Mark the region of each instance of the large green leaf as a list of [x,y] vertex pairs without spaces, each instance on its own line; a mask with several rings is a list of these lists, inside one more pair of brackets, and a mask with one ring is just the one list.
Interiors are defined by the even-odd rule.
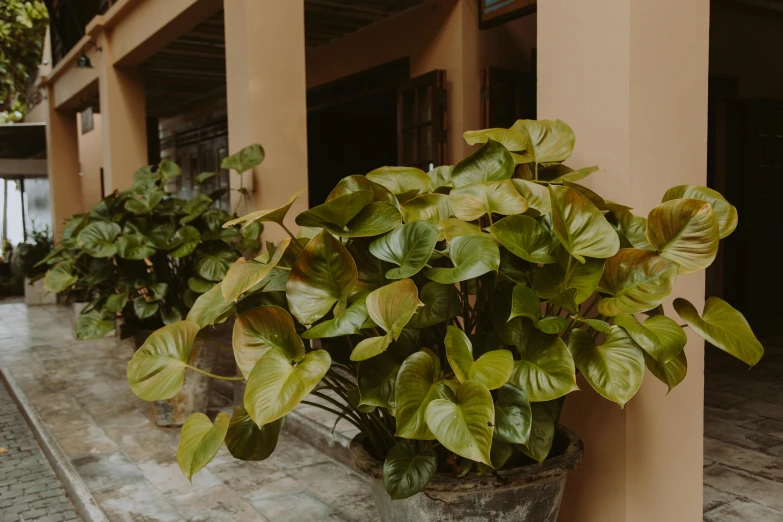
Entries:
[[260,358],[270,349],[277,349],[290,360],[299,360],[304,356],[305,350],[304,344],[296,332],[294,323],[290,315],[282,308],[275,306],[261,306],[242,313],[237,316],[233,331],[233,348],[237,365],[243,375],[247,379]]
[[223,295],[226,301],[237,301],[240,296],[263,281],[264,279],[280,261],[285,253],[287,248],[291,242],[291,238],[285,238],[277,247],[267,263],[263,263],[253,260],[247,260],[240,258],[231,266],[220,284]]
[[161,190],[154,189],[150,189],[142,192],[132,192],[130,196],[125,202],[125,209],[135,214],[140,214],[152,211],[162,200],[165,195]]
[[541,315],[541,303],[538,297],[534,291],[528,287],[523,285],[516,285],[513,290],[512,299],[511,313],[508,319],[512,319],[516,317],[526,317],[536,323]]
[[522,452],[540,463],[544,461],[549,453],[553,443],[555,431],[557,412],[557,407],[556,402],[549,402],[535,403],[531,405],[532,417],[532,425],[529,439],[527,443],[519,447]]
[[512,153],[513,156],[518,156],[513,153],[525,151],[528,146],[528,141],[526,137],[516,130],[501,128],[491,128],[482,130],[466,131],[463,136],[468,145],[482,144],[491,139],[501,144]]
[[462,330],[449,324],[444,342],[447,358],[451,367],[459,381],[464,383],[470,380],[478,381],[489,389],[497,389],[504,385],[508,380],[514,368],[513,355],[507,350],[494,350],[486,352],[474,361],[472,343]]
[[678,264],[680,273],[691,273],[708,267],[716,257],[720,240],[718,223],[709,202],[697,199],[677,199],[663,203],[652,210],[648,215],[647,232],[648,241],[662,256]]
[[515,361],[510,383],[522,389],[530,402],[541,402],[556,399],[577,390],[574,362],[570,352],[561,338],[555,335],[546,334],[528,326],[522,329],[526,334],[521,343],[517,344],[517,350],[520,355],[520,359]]
[[182,210],[188,214],[180,219],[179,223],[184,225],[197,219],[210,207],[214,200],[205,194],[200,193],[190,200],[183,206]]
[[616,231],[604,217],[598,208],[587,198],[575,190],[559,185],[549,185],[552,210],[552,221],[555,234],[565,249],[581,263],[585,262],[585,257],[600,258],[612,257],[620,249],[620,241]]
[[229,269],[238,256],[233,250],[219,250],[212,252],[200,252],[196,257],[194,265],[195,272],[201,277],[207,280],[214,281],[221,281],[226,275]]
[[449,194],[449,201],[453,212],[456,217],[465,221],[475,220],[487,214],[515,215],[525,212],[528,208],[528,202],[519,194],[511,180],[503,180],[478,183],[463,187],[454,189]]
[[432,183],[428,175],[419,169],[412,167],[387,167],[378,168],[366,174],[366,178],[385,187],[391,192],[396,195],[403,194],[413,191],[417,193],[425,193],[431,190]]
[[431,440],[435,437],[426,425],[425,413],[429,403],[436,399],[447,399],[453,395],[449,387],[441,378],[441,367],[439,357],[428,349],[424,349],[408,356],[402,364],[397,375],[394,391],[395,412],[397,423],[397,431],[396,436],[408,439],[425,440]]
[[120,236],[118,242],[118,253],[121,258],[132,260],[142,260],[155,254],[156,249],[149,245],[149,241],[145,236],[139,233],[133,233]]
[[415,221],[403,225],[382,237],[375,240],[369,246],[370,251],[375,257],[400,266],[386,272],[387,279],[398,279],[411,277],[419,272],[425,265],[431,256],[439,237],[440,231],[438,226],[427,221]]
[[534,209],[540,215],[550,214],[551,210],[551,204],[549,190],[545,185],[527,180],[521,179],[511,179],[516,189],[526,200],[530,209]]
[[678,385],[685,377],[687,373],[687,360],[684,349],[676,358],[665,363],[661,363],[652,358],[646,351],[644,354],[645,364],[652,374],[662,382],[667,385],[669,392]]
[[173,238],[178,245],[174,250],[170,251],[168,255],[171,257],[177,258],[184,257],[192,253],[201,241],[201,236],[198,230],[194,227],[186,225],[177,230]]
[[65,291],[78,281],[78,277],[73,272],[74,269],[72,261],[61,261],[46,273],[44,280],[44,287],[48,292],[59,293]]
[[683,350],[688,337],[678,323],[665,315],[658,315],[647,317],[642,324],[639,324],[634,316],[629,314],[622,314],[614,317],[614,323],[626,330],[636,343],[648,354],[660,363],[666,363],[677,358]]
[[418,221],[428,221],[437,224],[439,221],[447,219],[451,216],[451,208],[448,195],[433,193],[416,196],[409,200],[402,205],[402,211],[403,219],[406,223],[410,223]]
[[515,161],[508,149],[496,141],[489,139],[484,145],[456,165],[452,172],[452,184],[456,189],[477,183],[489,181],[496,181],[509,179],[513,176]]
[[389,203],[395,206],[395,208],[399,208],[399,203],[393,194],[385,187],[368,179],[362,175],[352,175],[342,179],[330,193],[326,200],[328,202],[347,194],[362,191],[369,191],[372,195],[372,201]]
[[515,255],[532,263],[541,264],[553,263],[557,260],[551,253],[555,247],[556,243],[545,228],[534,218],[524,215],[513,215],[500,220],[487,229],[495,239]]
[[98,339],[102,338],[115,329],[115,321],[105,319],[103,314],[95,310],[82,314],[78,317],[76,327],[77,338],[85,340]]
[[181,470],[188,480],[192,480],[192,476],[212,460],[222,446],[228,430],[231,417],[227,413],[219,412],[216,417],[214,425],[204,413],[191,413],[182,427],[181,434],[177,449],[177,461]]
[[261,357],[248,378],[244,398],[244,405],[249,415],[257,425],[262,426],[281,418],[289,413],[304,399],[323,377],[329,369],[332,360],[327,351],[320,349],[309,352],[300,361],[293,361],[280,350],[274,349],[268,351]]
[[151,334],[129,363],[127,369],[127,378],[132,391],[140,398],[147,401],[164,400],[172,398],[178,394],[184,381],[184,373],[197,334],[200,329],[199,324],[186,320],[165,326]]
[[272,454],[277,444],[280,432],[284,422],[284,417],[259,427],[253,422],[242,404],[234,409],[225,439],[226,445],[232,456],[240,460],[259,461],[264,460]]
[[89,224],[80,231],[77,237],[77,241],[88,254],[94,257],[109,257],[114,256],[117,252],[117,245],[115,241],[117,237],[121,232],[121,228],[118,224],[111,222],[97,221]]
[[372,192],[366,191],[358,191],[343,195],[325,203],[312,208],[303,212],[296,217],[296,223],[301,226],[316,227],[320,227],[327,223],[334,225],[341,230],[344,227],[366,206],[372,201],[373,196]]
[[626,238],[633,248],[648,250],[654,250],[647,238],[647,219],[633,214],[629,210],[624,210],[619,212],[614,212],[619,232]]
[[265,157],[265,153],[263,147],[259,144],[252,144],[223,159],[221,163],[221,169],[235,169],[238,173],[242,173],[253,168],[261,163]]
[[537,163],[535,164],[562,162],[570,157],[574,144],[571,138],[573,133],[568,126],[558,120],[524,120],[520,119],[513,124],[511,129],[520,133],[525,141],[525,152],[518,162],[523,163]]
[[715,346],[746,363],[751,367],[758,363],[764,352],[763,347],[753,333],[747,321],[742,314],[726,302],[718,297],[710,297],[706,301],[701,318],[696,309],[690,302],[681,298],[675,299],[673,305],[680,317],[700,336]]
[[599,312],[610,317],[625,313],[631,314],[653,309],[665,300],[671,291],[677,276],[678,268],[674,263],[653,252],[635,249],[623,249],[606,261],[598,290],[613,297],[602,299],[598,306]]
[[451,218],[439,221],[439,225],[447,241],[451,242],[454,238],[462,236],[487,236],[488,234],[481,229],[478,225],[472,223],[468,223],[457,218]]
[[427,270],[425,274],[427,278],[442,284],[451,284],[481,276],[489,272],[498,270],[500,262],[500,256],[498,247],[491,238],[479,236],[460,236],[451,241],[448,248],[449,256],[454,266],[453,268],[432,268]]
[[717,220],[719,231],[719,237],[722,239],[728,236],[736,229],[738,222],[738,214],[736,208],[729,203],[720,193],[707,187],[690,185],[681,185],[668,189],[661,200],[665,202],[678,199],[696,199],[708,202],[711,206],[714,214]]
[[374,237],[385,233],[398,227],[401,223],[401,214],[397,207],[389,203],[382,201],[374,201],[365,206],[359,213],[350,220],[344,228],[341,228],[329,223],[323,223],[323,227],[332,233],[341,237]]
[[635,395],[641,385],[644,374],[644,359],[642,350],[624,329],[614,325],[611,332],[601,345],[596,345],[590,333],[584,330],[573,330],[569,337],[569,347],[577,367],[591,386],[601,395],[607,399],[617,403],[622,407]]
[[348,252],[343,245],[326,231],[322,231],[311,240],[299,255],[293,267],[286,286],[286,295],[291,312],[302,324],[311,324],[322,317],[337,303],[335,312],[338,316],[347,303],[347,299],[357,282],[358,276],[356,265]]
[[224,223],[223,228],[227,228],[239,224],[243,224],[243,228],[248,227],[251,223],[258,222],[273,222],[282,224],[285,217],[291,207],[294,203],[307,189],[302,189],[291,196],[286,204],[281,207],[274,209],[256,211]]
[[427,174],[430,178],[432,182],[432,190],[442,187],[451,187],[451,179],[454,166],[445,165],[436,167],[429,171]]
[[400,441],[389,451],[384,462],[383,475],[385,489],[393,500],[397,500],[407,498],[423,490],[428,482],[434,477],[438,464],[438,456],[433,450],[427,449],[417,452],[405,441]]
[[446,285],[434,282],[428,282],[420,290],[419,296],[424,305],[412,318],[407,325],[411,328],[424,328],[436,325],[460,314],[461,312],[461,303],[456,288],[452,285]]
[[139,319],[145,319],[151,317],[157,313],[159,308],[159,303],[157,302],[150,301],[143,296],[139,296],[134,299],[134,311],[136,315]]
[[425,414],[427,425],[436,438],[444,447],[460,456],[491,466],[490,450],[495,422],[494,404],[489,390],[482,384],[476,381],[470,380],[461,384],[457,389],[454,401],[443,399],[434,399],[427,407]]
[[351,361],[363,361],[377,355],[385,350],[392,341],[398,339],[403,329],[419,307],[424,306],[418,297],[418,290],[414,282],[409,279],[402,279],[373,291],[367,296],[366,303],[368,312],[371,319],[387,333],[383,336],[365,339],[356,345],[351,355]]
[[517,444],[523,444],[527,443],[530,435],[532,420],[531,406],[524,392],[519,388],[509,383],[497,390],[497,398],[495,402],[495,439],[508,443]]
[[301,337],[307,339],[316,339],[358,334],[362,327],[369,317],[366,302],[366,293],[363,293],[364,297],[354,301],[348,306],[344,312],[336,317],[320,322],[304,332]]
[[234,302],[226,301],[221,290],[220,284],[215,284],[212,288],[197,298],[187,315],[187,319],[196,323],[202,328],[213,324],[234,307]]

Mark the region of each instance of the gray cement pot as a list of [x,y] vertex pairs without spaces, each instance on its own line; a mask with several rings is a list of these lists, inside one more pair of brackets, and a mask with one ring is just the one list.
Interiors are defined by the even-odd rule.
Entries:
[[377,460],[365,450],[361,434],[352,440],[350,447],[357,469],[371,478],[372,495],[382,522],[448,522],[452,521],[469,522],[556,522],[565,485],[567,473],[575,468],[581,460],[583,452],[582,442],[573,432],[563,427],[557,427],[556,444],[560,449],[559,453],[546,460],[542,464],[501,471],[496,475],[482,476],[472,473],[461,479],[446,473],[438,473],[423,492],[403,500],[391,500],[384,488],[382,474],[383,463]]
[[49,292],[44,288],[44,283],[43,279],[39,279],[32,283],[31,284],[30,279],[25,277],[24,280],[24,301],[27,306],[48,305],[52,305],[57,303],[57,294]]

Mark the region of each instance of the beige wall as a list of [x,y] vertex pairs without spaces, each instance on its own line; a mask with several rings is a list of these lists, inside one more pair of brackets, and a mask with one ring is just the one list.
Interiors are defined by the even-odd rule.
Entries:
[[[631,206],[642,216],[658,203],[666,188],[682,183],[706,184],[706,150],[709,1],[648,0],[554,0],[538,3],[538,113],[540,118],[561,118],[573,126],[578,141],[571,163],[574,167],[598,164],[606,171],[593,175],[587,184],[608,198]],[[583,391],[569,396],[562,422],[575,428],[586,444],[583,464],[569,478],[561,520],[568,522],[621,522],[698,521],[702,518],[703,342],[689,333],[688,356],[689,367],[686,381],[666,396],[666,388],[648,373],[639,394],[623,409],[598,397],[583,381],[580,385]],[[701,309],[704,293],[704,274],[680,276],[674,294],[687,298]],[[667,303],[667,315],[677,316]]]
[[93,206],[101,200],[101,168],[103,164],[101,115],[94,112],[93,117],[94,128],[86,134],[82,134],[81,115],[77,113],[77,120],[81,190],[83,212],[87,212]]

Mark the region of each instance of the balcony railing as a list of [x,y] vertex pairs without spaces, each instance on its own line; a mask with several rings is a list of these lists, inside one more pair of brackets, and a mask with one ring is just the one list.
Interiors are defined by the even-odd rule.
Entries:
[[105,13],[117,0],[45,0],[50,19],[52,58],[53,66],[57,64],[79,41],[85,35],[85,27],[96,15]]

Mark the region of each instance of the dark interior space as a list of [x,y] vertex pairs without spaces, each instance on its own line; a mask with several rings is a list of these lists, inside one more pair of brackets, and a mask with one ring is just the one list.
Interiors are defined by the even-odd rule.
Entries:
[[323,203],[331,190],[341,178],[355,174],[365,174],[377,167],[397,164],[397,93],[396,88],[359,97],[328,107],[308,111],[308,165],[309,203],[310,207]]

